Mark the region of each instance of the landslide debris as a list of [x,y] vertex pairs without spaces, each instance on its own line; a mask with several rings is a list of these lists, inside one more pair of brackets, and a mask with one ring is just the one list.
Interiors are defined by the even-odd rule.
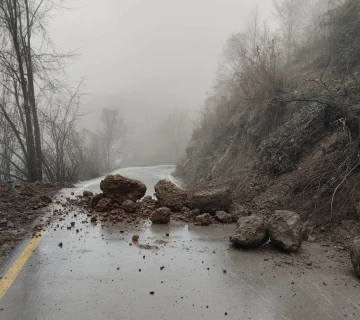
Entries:
[[187,195],[186,191],[178,187],[170,181],[164,180],[160,180],[155,186],[155,195],[158,200],[160,205],[164,207],[167,207],[174,211],[181,211],[181,209],[187,205]]
[[[32,183],[16,183],[10,182],[8,183],[0,183],[0,263],[5,259],[11,249],[12,249],[32,231],[32,226],[35,220],[39,218],[43,213],[44,208],[51,202],[54,195],[61,189],[67,187],[72,187],[72,185],[64,183],[42,183],[38,182]],[[43,229],[42,224],[40,224],[33,229],[40,231]]]
[[266,222],[262,217],[254,215],[246,217],[240,218],[238,222],[237,221],[237,226],[233,234],[230,238],[230,240],[234,245],[243,247],[247,248],[251,248],[258,247],[264,244],[268,239],[267,231]]
[[268,233],[272,244],[273,244],[289,252],[295,252],[299,250],[301,246],[303,238],[303,225],[300,216],[294,212],[283,210],[277,210],[270,218],[268,224]]

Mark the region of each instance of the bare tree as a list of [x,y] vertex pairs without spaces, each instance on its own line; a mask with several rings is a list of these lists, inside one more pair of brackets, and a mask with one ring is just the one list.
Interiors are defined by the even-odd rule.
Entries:
[[79,114],[80,102],[82,95],[82,82],[74,91],[65,96],[58,96],[50,101],[50,107],[44,112],[42,112],[43,121],[43,140],[44,150],[43,155],[44,169],[47,179],[52,182],[59,181],[77,181],[80,162],[76,152],[77,146],[73,144],[76,143],[76,124],[79,119]]
[[177,160],[179,160],[182,151],[185,150],[186,145],[189,139],[189,133],[191,128],[189,124],[189,120],[187,115],[185,111],[180,108],[176,108],[170,113],[160,125],[157,132],[158,133],[159,147],[158,153],[161,154],[162,161],[167,164],[175,164]]
[[301,35],[302,28],[304,25],[304,20],[306,20],[306,16],[309,0],[273,0],[274,8],[275,8],[274,15],[280,25],[282,35],[283,33],[284,45],[285,47],[287,60],[289,61],[292,53],[295,52],[298,46]]
[[[52,10],[57,8],[56,1],[48,0],[2,0],[0,4],[0,28],[1,32],[0,41],[0,71],[1,75],[0,82],[5,99],[0,104],[0,110],[1,114],[11,129],[17,141],[17,148],[16,152],[24,165],[22,172],[23,177],[31,181],[42,180],[43,176],[43,160],[42,137],[39,116],[39,102],[40,96],[45,94],[46,90],[54,90],[56,82],[52,75],[53,71],[58,71],[62,66],[63,60],[71,55],[58,54],[53,47],[48,37],[46,25],[48,19],[51,15]],[[34,45],[34,36],[40,44],[40,49]]]
[[122,117],[118,108],[103,108],[102,113],[101,119],[102,127],[98,134],[101,142],[102,148],[103,156],[105,160],[105,170],[111,169],[114,165],[118,161],[122,151],[123,142],[127,132],[125,123],[123,117]]

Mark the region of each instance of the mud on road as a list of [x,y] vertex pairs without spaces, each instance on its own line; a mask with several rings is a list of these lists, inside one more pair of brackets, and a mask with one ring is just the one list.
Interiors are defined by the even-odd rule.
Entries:
[[57,183],[53,184],[49,183],[0,183],[0,266],[7,258],[12,249],[25,238],[30,236],[33,231],[35,221],[41,224],[44,222],[43,215],[46,208],[52,201],[53,196],[61,189],[65,187],[71,187],[71,185],[62,183]]

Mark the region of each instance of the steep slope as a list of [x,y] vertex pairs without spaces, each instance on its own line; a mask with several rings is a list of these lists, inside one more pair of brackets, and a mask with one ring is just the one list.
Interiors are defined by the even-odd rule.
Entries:
[[[216,103],[215,107],[211,110],[211,121],[203,121],[193,135],[193,139],[187,149],[187,155],[177,168],[176,174],[190,186],[198,187],[221,184],[226,184],[232,186],[234,201],[243,205],[253,212],[270,215],[275,209],[292,209],[297,211],[308,220],[312,229],[328,224],[333,227],[335,222],[347,220],[356,221],[360,218],[360,80],[359,76],[360,22],[360,5],[358,1],[348,0],[345,4],[327,13],[328,35],[324,42],[307,44],[285,67],[286,71],[281,80],[281,89],[270,90],[272,98],[249,98],[241,93]],[[239,84],[238,93],[243,87]]]

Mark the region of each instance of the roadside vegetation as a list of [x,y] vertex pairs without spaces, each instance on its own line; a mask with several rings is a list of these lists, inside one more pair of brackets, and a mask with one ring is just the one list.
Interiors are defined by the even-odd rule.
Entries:
[[271,29],[266,21],[261,21],[259,8],[255,9],[249,18],[245,32],[231,35],[225,46],[212,92],[205,101],[197,127],[194,131],[186,159],[179,164],[177,172],[188,184],[233,183],[236,200],[257,211],[269,212],[275,209],[295,209],[304,216],[316,218],[321,224],[346,217],[359,218],[359,202],[360,94],[359,72],[360,28],[360,2],[355,0],[334,1],[322,0],[274,0],[273,15],[276,22],[276,28]]
[[0,52],[0,180],[45,181],[51,182],[66,181],[74,182],[83,179],[96,177],[112,169],[117,163],[117,159],[126,135],[124,120],[117,108],[103,107],[100,129],[91,131],[81,131],[79,124],[83,113],[80,107],[85,88],[84,82],[74,83],[66,79],[65,70],[67,64],[78,56],[76,52],[64,52],[58,49],[51,40],[48,30],[51,17],[55,14],[62,14],[67,10],[65,1],[29,0],[8,0],[0,2],[0,27],[1,31]]

